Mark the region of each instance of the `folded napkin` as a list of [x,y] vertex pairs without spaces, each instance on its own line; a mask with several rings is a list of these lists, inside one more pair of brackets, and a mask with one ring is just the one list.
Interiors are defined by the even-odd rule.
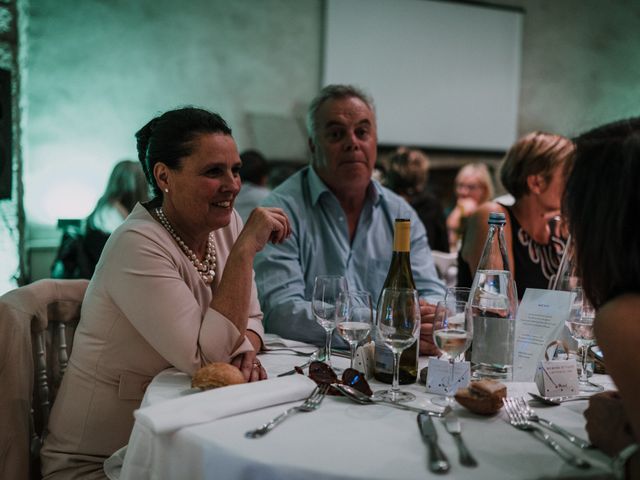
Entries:
[[312,392],[316,385],[314,381],[303,375],[292,375],[290,376],[243,384],[224,387],[166,401],[134,411],[135,419],[157,434],[169,434],[181,428],[213,421],[223,418],[271,406],[300,400],[305,398]]

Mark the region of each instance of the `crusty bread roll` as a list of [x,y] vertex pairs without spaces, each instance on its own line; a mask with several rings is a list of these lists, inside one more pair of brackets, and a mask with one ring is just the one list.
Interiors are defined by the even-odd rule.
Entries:
[[244,377],[241,371],[236,367],[230,364],[224,363],[211,363],[201,368],[193,375],[191,384],[192,388],[198,388],[206,390],[231,385],[245,383]]
[[503,405],[502,400],[507,394],[507,389],[505,385],[495,380],[485,379],[471,382],[468,388],[460,389],[455,393],[455,399],[466,408],[475,413],[486,415],[490,415],[499,411]]

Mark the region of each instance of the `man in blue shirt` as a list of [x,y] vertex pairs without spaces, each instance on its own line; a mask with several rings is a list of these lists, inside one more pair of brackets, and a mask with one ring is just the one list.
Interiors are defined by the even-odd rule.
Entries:
[[416,213],[406,201],[371,178],[377,155],[377,136],[375,115],[372,100],[356,87],[341,85],[332,85],[324,88],[309,106],[307,121],[312,164],[292,176],[277,188],[263,201],[261,205],[281,207],[289,217],[293,234],[288,241],[277,245],[269,244],[256,257],[254,268],[266,330],[284,337],[322,345],[326,336],[324,329],[314,321],[310,302],[316,275],[344,275],[350,289],[370,291],[375,304],[381,291],[389,268],[393,246],[394,222],[396,218],[409,218],[411,222],[411,260],[414,279],[420,296],[430,301],[421,301],[422,324],[419,350],[424,354],[436,354],[431,333],[435,301],[444,297],[444,284],[438,279],[424,227]]

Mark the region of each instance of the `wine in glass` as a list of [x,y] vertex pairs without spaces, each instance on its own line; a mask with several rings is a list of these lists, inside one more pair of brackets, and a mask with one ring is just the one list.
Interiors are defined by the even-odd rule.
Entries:
[[442,354],[447,354],[450,365],[450,373],[449,384],[444,397],[434,399],[433,403],[444,406],[453,406],[453,396],[457,390],[454,379],[455,357],[465,352],[471,343],[473,332],[473,319],[470,308],[466,301],[458,301],[453,299],[438,302],[435,313],[433,328],[433,337],[436,346]]
[[326,334],[324,359],[327,364],[331,365],[331,343],[332,333],[336,325],[336,306],[340,293],[347,290],[347,285],[345,277],[334,275],[322,275],[315,278],[312,300],[312,311],[316,320],[325,330]]
[[399,362],[402,351],[411,346],[418,338],[420,326],[420,313],[418,295],[417,290],[402,288],[385,288],[381,294],[376,323],[376,341],[381,341],[393,352],[393,380],[391,389],[375,392],[375,397],[394,402],[401,402],[414,400],[416,395],[399,389]]
[[589,347],[595,343],[595,337],[593,325],[595,317],[595,309],[584,296],[582,288],[576,288],[572,291],[575,295],[569,318],[565,323],[571,335],[577,342],[582,351],[581,362],[581,369],[578,381],[578,387],[581,392],[597,392],[605,390],[603,386],[592,383],[588,380],[587,367],[587,357]]
[[338,296],[337,311],[337,322],[336,327],[340,336],[349,343],[351,352],[351,368],[354,368],[354,361],[358,344],[367,338],[370,334],[373,322],[373,311],[371,295],[365,291],[344,291]]

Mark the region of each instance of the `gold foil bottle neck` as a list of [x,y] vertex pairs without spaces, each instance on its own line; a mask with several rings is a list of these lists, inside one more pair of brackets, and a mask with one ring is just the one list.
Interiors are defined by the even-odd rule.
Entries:
[[394,251],[401,252],[410,252],[410,219],[395,219],[394,244]]

